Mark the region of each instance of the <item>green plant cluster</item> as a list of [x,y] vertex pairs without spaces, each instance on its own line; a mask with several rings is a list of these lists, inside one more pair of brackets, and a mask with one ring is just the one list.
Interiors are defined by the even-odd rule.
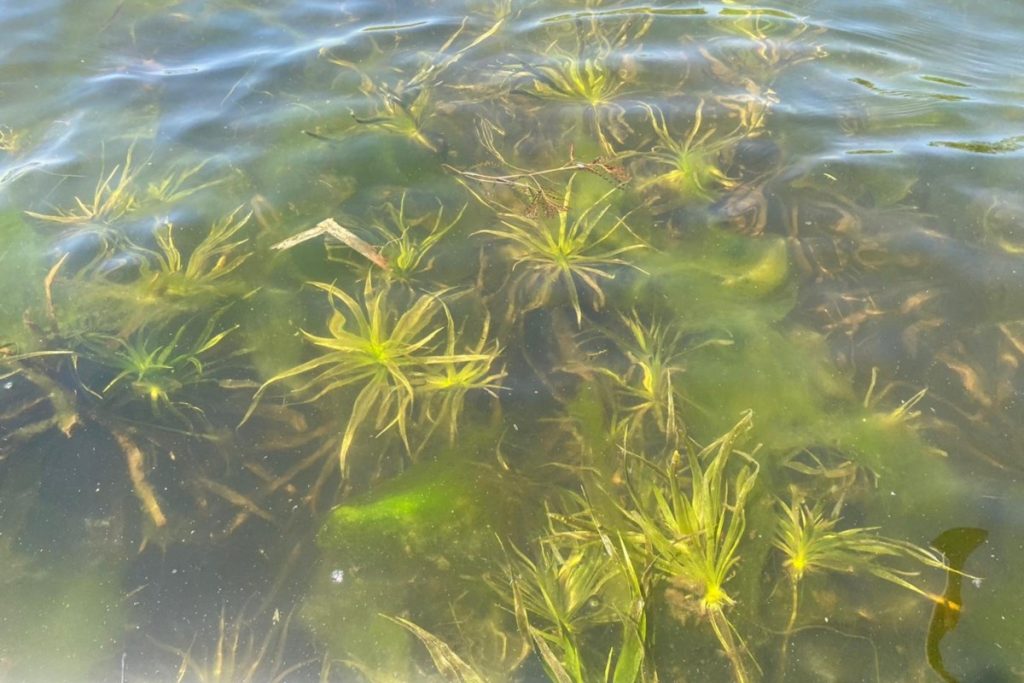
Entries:
[[[119,165],[99,164],[85,192],[2,220],[61,246],[89,238],[88,252],[57,248],[38,267],[24,322],[0,346],[0,373],[15,397],[3,410],[3,467],[101,443],[105,461],[115,461],[133,551],[205,543],[223,549],[247,534],[274,539],[274,594],[299,575],[287,616],[270,619],[270,596],[253,612],[220,617],[208,646],[153,642],[178,665],[178,680],[278,680],[318,662],[322,681],[342,671],[375,682],[439,675],[449,681],[523,680],[541,673],[555,682],[789,679],[797,675],[817,633],[879,633],[875,647],[924,639],[928,612],[958,613],[962,606],[939,586],[966,573],[923,542],[956,522],[936,504],[958,490],[946,455],[928,441],[924,388],[892,382],[876,366],[859,376],[837,365],[830,343],[871,316],[862,308],[816,326],[802,286],[870,262],[885,268],[885,241],[864,226],[902,201],[872,187],[848,198],[799,179],[789,226],[769,226],[766,192],[782,173],[782,142],[772,138],[774,85],[785,70],[824,55],[811,28],[789,13],[724,6],[713,17],[719,36],[693,52],[702,56],[679,85],[657,81],[639,65],[645,38],[661,30],[661,15],[587,2],[549,20],[517,57],[481,71],[515,44],[516,2],[471,15],[422,56],[374,40],[369,55],[324,48],[318,58],[337,73],[333,86],[364,105],[347,120],[309,131],[310,144],[356,150],[365,144],[427,165],[431,190],[408,186],[404,162],[385,170],[385,188],[365,185],[349,199],[286,217],[229,169],[217,174],[207,162],[155,175],[130,142]],[[288,634],[301,622],[317,656],[286,662]],[[211,187],[240,200],[212,216],[187,218],[186,205],[218,206]],[[984,214],[986,235],[1013,254],[995,205]],[[800,234],[800,212],[830,215],[830,234]],[[3,556],[21,554],[4,540],[24,533],[24,525],[3,516]],[[889,667],[908,656],[895,648],[877,655]],[[775,149],[766,162],[746,158],[753,147]],[[294,547],[317,556],[302,569]]]

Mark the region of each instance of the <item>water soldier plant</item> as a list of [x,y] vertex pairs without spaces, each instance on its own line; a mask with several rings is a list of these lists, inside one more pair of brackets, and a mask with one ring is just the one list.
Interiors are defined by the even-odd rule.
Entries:
[[736,189],[738,181],[729,177],[723,169],[729,167],[729,156],[734,147],[744,136],[740,129],[716,137],[716,127],[702,130],[704,101],[697,104],[692,125],[686,137],[681,140],[671,133],[661,110],[650,105],[642,105],[647,111],[652,128],[658,141],[649,154],[641,158],[655,167],[666,169],[661,172],[652,174],[640,184],[641,189],[661,189],[669,192],[677,198],[674,202],[711,201],[721,192]]
[[[620,510],[632,530],[624,537],[640,557],[648,558],[661,578],[684,597],[683,610],[690,610],[708,624],[729,660],[737,682],[750,680],[750,653],[726,613],[735,602],[726,587],[737,563],[746,525],[746,504],[755,484],[759,468],[755,453],[745,453],[737,449],[738,441],[751,429],[752,417],[748,412],[731,430],[699,451],[690,448],[687,453],[690,490],[687,495],[680,481],[682,458],[676,454],[665,466],[655,466],[655,479],[645,477],[649,485],[642,488],[638,482],[630,482],[630,501]],[[735,467],[729,460],[741,462]]]
[[145,168],[149,165],[151,158],[139,165],[133,160],[135,147],[134,142],[129,148],[123,162],[114,166],[108,173],[103,169],[90,197],[75,196],[73,208],[58,208],[53,214],[26,210],[27,215],[42,221],[68,226],[89,225],[94,228],[98,225],[109,225],[144,208],[166,208],[174,205],[194,194],[225,182],[225,177],[202,181],[200,176],[208,162],[204,161],[189,168],[170,172],[143,185],[142,179]]
[[[450,445],[454,445],[458,429],[459,419],[463,412],[466,399],[470,392],[484,392],[495,399],[502,388],[502,381],[506,376],[506,370],[495,368],[502,353],[497,342],[490,338],[490,319],[486,315],[476,344],[466,346],[462,359],[432,365],[422,378],[422,395],[420,424],[428,426],[427,436],[438,427],[446,428]],[[464,339],[463,331],[457,331],[451,312],[446,308],[447,325],[443,358],[458,359],[457,343]]]
[[202,238],[185,258],[174,240],[174,225],[169,222],[159,225],[155,233],[158,250],[139,249],[147,258],[140,268],[140,278],[149,294],[153,299],[167,298],[180,300],[203,295],[216,295],[217,291],[226,286],[225,278],[243,264],[251,254],[242,248],[249,239],[238,237],[248,224],[253,213],[241,214],[242,208],[238,207],[227,215],[213,222]]
[[146,325],[162,326],[177,315],[192,314],[222,307],[232,299],[244,298],[254,293],[238,270],[250,257],[249,238],[241,235],[249,226],[250,215],[239,208],[205,225],[201,222],[187,226],[188,232],[199,232],[199,239],[186,248],[180,246],[174,224],[162,220],[155,223],[152,234],[153,246],[141,246],[126,238],[120,238],[118,249],[77,267],[70,265],[69,256],[62,257],[50,272],[46,282],[51,321],[66,338],[107,332],[125,338]]
[[556,104],[580,106],[574,132],[582,140],[596,139],[602,153],[614,154],[613,142],[621,144],[630,130],[626,117],[626,109],[616,101],[635,80],[635,66],[625,47],[639,49],[639,40],[647,33],[653,22],[651,17],[633,16],[621,21],[592,14],[588,16],[577,16],[571,28],[576,43],[570,50],[559,45],[564,39],[557,38],[534,58],[520,63],[508,74],[509,90],[512,95],[522,95]]
[[[98,399],[122,404],[137,399],[145,400],[156,418],[166,414],[178,421],[183,428],[194,428],[195,420],[206,422],[203,410],[182,397],[198,385],[216,381],[216,371],[231,357],[221,354],[221,344],[230,333],[237,329],[237,325],[217,331],[222,311],[209,317],[196,333],[192,328],[197,327],[195,320],[186,321],[175,328],[140,329],[126,339],[104,335],[90,335],[84,338],[76,355],[79,374],[93,374],[98,368],[100,376],[114,374],[98,391],[83,382],[83,387]],[[86,368],[86,364],[99,367]]]
[[357,432],[366,422],[371,423],[378,436],[396,429],[409,455],[417,452],[410,439],[410,425],[415,399],[426,391],[442,398],[447,420],[453,423],[463,403],[459,396],[472,389],[492,390],[499,374],[487,374],[499,355],[496,347],[484,349],[478,342],[476,352],[456,352],[455,327],[442,297],[444,293],[424,294],[412,300],[408,308],[401,312],[388,285],[376,285],[372,276],[367,276],[360,302],[333,284],[313,282],[312,286],[327,293],[333,312],[328,322],[328,336],[319,336],[303,331],[303,336],[322,351],[319,356],[272,376],[257,391],[243,421],[249,419],[262,396],[272,385],[295,379],[299,383],[289,392],[304,402],[313,402],[330,393],[350,387],[359,391],[352,400],[338,452],[341,472],[348,472],[347,460]]
[[803,19],[786,11],[772,8],[754,8],[726,7],[719,12],[723,34],[700,48],[701,54],[707,59],[714,74],[723,81],[735,85],[769,87],[783,70],[806,61],[826,57],[828,52],[811,40],[823,31],[809,24]]
[[[624,683],[641,680],[646,634],[645,593],[626,547],[616,547],[608,536],[602,536],[603,543],[565,542],[568,537],[552,528],[550,536],[539,541],[536,560],[514,547],[506,570],[506,577],[501,585],[495,583],[494,588],[509,604],[521,633],[529,638],[538,653],[550,680],[580,683],[597,680]],[[609,625],[618,625],[621,630],[621,643],[607,652],[595,651],[592,643],[595,633]]]
[[[583,378],[601,377],[609,383],[613,394],[612,405],[616,413],[612,418],[615,433],[623,444],[653,449],[652,437],[656,434],[663,439],[669,450],[680,447],[685,433],[679,410],[682,397],[678,384],[679,377],[684,371],[683,357],[687,351],[681,331],[655,319],[647,324],[634,310],[629,316],[622,316],[620,323],[599,334],[597,339],[610,341],[623,357],[624,367],[610,361],[578,363],[574,366]],[[593,354],[604,354],[608,350],[600,347]]]
[[[459,26],[433,54],[432,58],[423,58],[420,68],[410,76],[389,82],[372,78],[360,65],[337,56],[327,49],[322,49],[320,55],[329,62],[356,73],[360,79],[359,90],[372,102],[372,108],[368,116],[359,116],[352,112],[353,119],[356,123],[403,137],[435,153],[443,153],[444,141],[427,129],[427,123],[434,118],[438,108],[436,93],[444,83],[442,76],[468,53],[498,33],[508,19],[508,13],[501,12],[495,22],[480,34],[458,49],[452,49],[463,35],[470,20],[465,17]],[[375,53],[380,51],[374,43]]]
[[[581,198],[576,186],[578,174],[569,175],[556,215],[531,217],[506,210],[499,212],[499,219],[504,227],[479,230],[476,234],[494,237],[506,244],[513,262],[513,278],[509,286],[509,301],[523,312],[537,309],[550,303],[556,291],[568,297],[578,325],[582,325],[583,315],[579,284],[590,294],[591,306],[598,310],[606,299],[600,282],[615,279],[614,269],[620,266],[631,267],[630,262],[620,257],[645,246],[627,225],[625,217],[616,217],[610,213],[612,206],[609,200],[618,190],[614,187],[595,198]],[[626,234],[634,239],[624,244],[620,241]]]
[[91,196],[84,200],[80,197],[74,197],[75,208],[65,209],[57,209],[55,213],[47,214],[31,211],[24,212],[29,216],[43,221],[67,225],[81,224],[91,222],[108,223],[118,219],[136,209],[139,204],[137,181],[140,170],[133,166],[133,155],[134,147],[130,147],[122,164],[115,165],[109,173],[102,171]]
[[855,527],[836,530],[841,518],[826,515],[820,504],[810,507],[805,503],[788,504],[779,501],[782,514],[773,544],[785,556],[784,565],[789,573],[793,601],[786,632],[791,632],[796,622],[799,602],[799,587],[806,574],[822,571],[869,574],[914,592],[934,602],[942,602],[944,598],[919,587],[909,580],[917,571],[901,570],[888,566],[887,562],[903,560],[911,562],[917,567],[930,567],[942,570],[948,569],[939,554],[909,543],[886,538],[876,534],[877,528]]
[[[374,261],[376,265],[384,264],[381,277],[388,281],[410,287],[418,284],[433,267],[439,243],[461,221],[466,209],[465,205],[449,220],[445,221],[445,210],[439,201],[436,212],[410,216],[406,208],[408,193],[403,192],[397,206],[392,202],[385,203],[380,215],[373,218],[370,227],[383,242],[378,250],[380,262]],[[328,243],[328,258],[344,262],[351,262],[349,244],[344,250],[339,245]],[[357,272],[364,271],[365,261],[357,264]]]
[[192,680],[202,683],[255,683],[259,681],[270,683],[282,683],[297,672],[313,664],[315,659],[288,664],[284,658],[294,611],[290,611],[282,618],[279,612],[273,615],[262,615],[271,625],[261,628],[256,625],[258,614],[250,616],[243,609],[235,618],[226,618],[226,608],[222,607],[218,623],[216,640],[208,652],[194,653],[196,638],[194,634],[189,646],[184,648],[153,641],[157,647],[178,657],[180,664],[176,673],[175,683]]

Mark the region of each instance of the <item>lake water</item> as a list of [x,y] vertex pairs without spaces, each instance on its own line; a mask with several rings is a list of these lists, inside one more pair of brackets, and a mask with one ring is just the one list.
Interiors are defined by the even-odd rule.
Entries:
[[400,0],[0,0],[0,681],[986,681],[1024,680],[1024,400],[1024,20],[1014,0],[715,2]]

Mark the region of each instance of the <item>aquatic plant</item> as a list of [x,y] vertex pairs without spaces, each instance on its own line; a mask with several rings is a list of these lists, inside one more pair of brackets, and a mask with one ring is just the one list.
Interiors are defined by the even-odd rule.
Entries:
[[[601,309],[605,298],[600,281],[615,279],[611,269],[619,266],[636,267],[620,257],[624,254],[645,247],[628,226],[624,216],[606,218],[612,207],[608,199],[617,191],[614,187],[596,198],[587,200],[583,209],[573,192],[577,174],[573,173],[566,184],[557,215],[553,217],[533,217],[511,212],[499,213],[503,228],[480,230],[473,234],[493,236],[506,243],[511,253],[515,275],[511,285],[510,301],[522,303],[524,312],[540,308],[551,300],[554,291],[558,286],[567,294],[578,324],[582,325],[582,309],[578,281],[592,295],[594,308]],[[603,246],[625,231],[634,238],[633,242],[618,246]]]
[[[446,330],[449,335],[454,334],[454,326],[439,325],[437,319],[447,309],[439,294],[422,294],[401,314],[390,302],[388,286],[375,286],[372,277],[367,276],[361,303],[333,284],[315,282],[311,285],[327,293],[333,307],[339,302],[344,310],[335,307],[328,325],[329,336],[318,336],[302,330],[303,337],[324,351],[319,356],[271,377],[257,391],[243,421],[247,421],[262,396],[271,386],[287,380],[305,378],[291,392],[307,402],[314,401],[329,393],[350,387],[358,387],[342,437],[339,452],[339,460],[343,472],[347,472],[346,461],[357,431],[365,422],[371,421],[380,434],[396,428],[409,453],[415,452],[410,443],[408,425],[415,398],[432,372],[442,371],[447,365],[457,377],[466,364],[493,363],[498,356],[496,348],[485,352],[447,353],[439,350],[439,342]],[[448,403],[451,410],[461,406],[461,400]],[[458,382],[443,389],[462,390]],[[453,342],[449,338],[446,349],[454,349]]]
[[934,601],[941,598],[918,587],[904,577],[913,575],[886,566],[881,562],[885,559],[909,559],[925,566],[944,570],[948,569],[938,554],[910,543],[886,538],[876,534],[877,527],[866,527],[835,530],[841,518],[834,516],[826,516],[820,505],[808,507],[806,503],[787,504],[779,501],[782,512],[774,543],[786,558],[784,563],[794,583],[799,583],[806,574],[818,571],[829,571],[870,574],[900,586]]
[[[429,368],[422,378],[422,422],[430,426],[430,431],[438,427],[446,427],[450,444],[454,444],[460,416],[463,410],[466,398],[471,391],[482,391],[494,396],[502,387],[501,381],[506,377],[505,369],[495,369],[496,359],[501,355],[501,349],[497,342],[490,340],[490,320],[486,315],[476,344],[466,346],[465,354],[474,358],[448,363],[438,364]],[[455,345],[463,336],[461,332],[456,332],[454,319],[446,308],[447,328],[443,357],[454,358],[460,356]]]
[[247,616],[244,608],[232,621],[226,618],[226,608],[221,607],[216,642],[200,655],[194,654],[196,635],[192,637],[192,643],[186,648],[168,645],[151,638],[157,647],[179,657],[181,661],[175,679],[176,683],[194,680],[204,683],[251,683],[258,682],[277,683],[285,681],[296,672],[312,664],[316,660],[309,660],[288,664],[285,658],[285,653],[293,611],[282,617],[279,611],[262,616],[271,623],[258,631],[252,626],[256,618]]
[[[574,148],[570,147],[568,161],[546,168],[539,169],[524,167],[509,160],[498,147],[494,136],[505,134],[491,122],[480,120],[477,127],[477,140],[490,156],[492,165],[500,169],[492,173],[457,168],[448,164],[443,165],[446,170],[457,175],[470,193],[486,205],[513,212],[491,196],[510,189],[519,202],[526,206],[517,210],[530,216],[541,214],[552,215],[561,210],[562,205],[557,196],[563,193],[564,184],[560,184],[559,179],[577,172],[585,172],[602,179],[611,185],[622,186],[629,182],[630,176],[619,160],[601,154],[588,161],[577,158]],[[472,186],[480,185],[486,189],[483,195]]]
[[168,413],[187,425],[192,425],[184,410],[202,418],[204,412],[195,405],[177,397],[183,390],[212,380],[212,373],[224,360],[213,355],[228,335],[236,329],[237,325],[216,332],[220,314],[209,316],[197,333],[193,321],[187,321],[172,332],[165,326],[139,330],[127,339],[103,335],[89,335],[83,339],[82,348],[75,353],[80,362],[86,361],[116,373],[98,392],[85,386],[94,395],[104,400],[119,398],[131,400],[140,398],[148,402],[154,416]]
[[[631,530],[624,537],[637,557],[649,557],[658,575],[689,602],[688,608],[708,624],[729,660],[738,681],[749,681],[746,647],[726,613],[735,602],[727,590],[727,584],[739,559],[739,548],[744,539],[747,500],[757,479],[759,465],[753,457],[736,449],[737,441],[752,428],[752,416],[747,412],[731,430],[700,450],[688,449],[687,455],[690,489],[688,494],[681,480],[683,460],[678,454],[663,466],[653,465],[635,456],[654,476],[642,482],[635,476],[629,484],[630,496],[628,505],[619,507]],[[736,459],[743,460],[739,467],[730,467]]]
[[810,25],[795,15],[782,10],[767,8],[737,8],[722,8],[719,16],[725,19],[720,26],[736,38],[722,37],[700,48],[701,54],[707,59],[714,74],[723,81],[739,85],[758,83],[766,86],[785,68],[804,62],[828,56],[821,46],[807,40],[823,31]]
[[678,414],[678,406],[681,396],[675,384],[675,377],[684,371],[681,359],[684,352],[681,332],[672,325],[662,324],[655,320],[645,324],[636,313],[621,318],[626,335],[612,334],[612,338],[628,362],[628,369],[624,373],[610,367],[598,366],[594,370],[613,381],[617,395],[616,408],[618,412],[615,430],[627,442],[632,435],[642,437],[649,422],[671,445],[678,445],[685,431]]
[[603,554],[599,548],[576,548],[562,550],[552,543],[540,543],[537,562],[517,549],[513,549],[516,558],[512,562],[510,581],[513,597],[513,606],[522,630],[532,637],[548,669],[568,671],[573,681],[587,681],[579,636],[589,627],[615,621],[617,616],[606,598],[606,587],[617,575],[616,568]]
[[[375,96],[377,107],[370,116],[361,117],[353,113],[352,118],[356,123],[401,136],[409,139],[433,152],[439,152],[440,148],[438,143],[424,126],[432,115],[434,106],[432,89],[428,87],[406,87],[400,83],[394,90],[383,84],[376,83],[364,74],[361,89],[367,95]],[[336,64],[348,65],[338,60],[329,60]]]
[[635,78],[635,69],[626,55],[627,48],[638,49],[638,42],[653,24],[650,17],[632,17],[615,26],[592,15],[588,21],[580,17],[574,23],[575,47],[566,49],[556,40],[533,58],[522,62],[508,74],[512,94],[525,94],[541,100],[582,105],[589,116],[593,133],[605,153],[613,153],[612,139],[621,143],[630,129],[625,118],[625,109],[615,101]]
[[222,177],[207,181],[199,181],[199,175],[207,165],[209,161],[205,160],[191,167],[176,171],[171,171],[167,175],[147,184],[144,194],[145,201],[162,206],[170,206],[198,192],[224,183],[228,178]]
[[171,222],[157,222],[154,232],[155,248],[144,247],[122,238],[123,244],[116,257],[96,259],[75,268],[66,265],[70,256],[64,255],[51,270],[46,280],[48,315],[53,326],[68,339],[104,333],[126,339],[142,327],[162,325],[183,314],[193,314],[223,305],[226,299],[234,297],[243,298],[254,293],[236,273],[252,253],[245,249],[248,239],[239,235],[247,227],[250,216],[239,208],[212,223],[191,248],[180,248],[175,227]]
[[654,167],[668,169],[654,173],[641,182],[640,189],[660,188],[665,189],[684,200],[710,201],[721,191],[733,189],[738,186],[738,181],[728,176],[723,168],[727,166],[729,152],[742,137],[742,133],[737,130],[714,139],[717,129],[713,127],[702,131],[704,103],[701,99],[695,110],[693,123],[685,138],[680,140],[670,132],[663,113],[652,105],[643,104],[658,142],[643,159]]
[[427,649],[436,668],[447,680],[456,683],[486,683],[486,677],[463,659],[445,642],[433,634],[407,619],[389,616],[388,619],[403,627],[415,636]]
[[[408,215],[406,208],[407,193],[403,193],[397,206],[390,202],[385,204],[381,216],[375,217],[370,226],[384,242],[379,249],[380,258],[387,265],[382,274],[384,280],[410,286],[420,279],[433,267],[435,246],[460,222],[466,208],[465,204],[450,220],[445,221],[443,205],[439,204],[436,212],[413,216]],[[336,245],[328,245],[329,259],[347,261],[347,251],[342,253]]]
[[767,118],[773,105],[778,103],[779,99],[775,91],[770,88],[748,80],[744,86],[744,92],[714,97],[715,101],[729,117],[735,119],[736,123],[733,129],[747,139],[757,137],[766,131]]
[[140,268],[140,279],[149,296],[159,298],[164,296],[181,299],[201,293],[215,293],[217,289],[223,286],[223,279],[243,264],[251,254],[240,250],[248,238],[237,239],[238,233],[244,229],[252,216],[252,211],[240,216],[242,207],[238,207],[229,214],[214,222],[186,258],[174,241],[174,225],[168,221],[158,226],[155,236],[158,250],[140,249],[148,258]]
[[[899,387],[900,383],[891,383],[879,392],[875,392],[879,368],[872,368],[871,379],[860,411],[851,414],[846,420],[833,423],[836,438],[842,442],[844,450],[854,455],[874,472],[880,475],[893,471],[895,464],[885,459],[885,455],[890,452],[900,452],[905,463],[912,456],[920,466],[927,466],[934,472],[943,467],[947,454],[944,450],[925,441],[922,435],[935,421],[930,415],[927,419],[917,407],[927,394],[927,389],[920,389],[908,396],[912,389],[900,388],[905,390],[904,397],[894,408],[881,409],[877,407],[893,388]],[[909,477],[912,469],[904,469]],[[900,469],[908,468],[904,463]]]
[[[927,389],[922,389],[890,411],[878,414],[877,419],[881,427],[903,425],[911,422],[920,416],[921,412],[913,409],[922,400],[927,393]],[[893,386],[889,385],[876,395],[875,390],[878,378],[878,367],[873,367],[871,373],[871,380],[863,401],[863,407],[870,410],[886,396]]]
[[529,94],[546,99],[573,101],[582,101],[596,108],[610,104],[615,96],[624,87],[624,82],[620,79],[618,70],[612,67],[601,57],[582,58],[565,52],[554,52],[546,56],[547,62],[537,66],[524,63],[521,71],[515,76],[528,78]]
[[437,138],[426,129],[426,125],[436,112],[436,91],[442,85],[441,76],[467,53],[496,34],[507,20],[508,14],[499,12],[498,18],[489,28],[463,46],[453,51],[449,51],[462,36],[469,22],[469,17],[464,18],[460,25],[434,53],[432,58],[425,58],[419,69],[409,77],[389,83],[373,78],[360,66],[353,62],[336,56],[326,49],[321,50],[320,55],[331,63],[353,71],[360,77],[360,90],[370,101],[373,108],[369,116],[358,116],[353,112],[353,120],[358,124],[367,126],[404,137],[434,152],[442,152],[442,147]]
[[76,196],[74,200],[75,204],[73,208],[57,209],[55,213],[47,214],[26,210],[27,215],[44,221],[68,225],[92,222],[108,223],[122,217],[136,209],[140,205],[137,183],[141,169],[133,165],[134,145],[128,149],[124,162],[115,166],[109,173],[102,171],[91,196],[84,199]]
[[146,206],[158,206],[165,207],[178,202],[197,192],[221,183],[226,179],[220,178],[199,183],[197,177],[207,164],[206,160],[182,171],[173,171],[142,186],[142,179],[147,163],[137,164],[133,161],[135,145],[129,147],[123,162],[116,165],[108,172],[102,169],[91,196],[74,198],[74,206],[69,208],[58,208],[53,214],[25,210],[25,214],[42,221],[66,225],[93,224],[110,224]]
[[[646,634],[646,595],[629,553],[621,541],[618,547],[601,530],[602,543],[566,543],[564,535],[553,534],[539,542],[535,559],[514,547],[506,569],[505,584],[492,583],[493,587],[514,612],[520,632],[532,642],[551,680],[578,683],[600,680],[626,683],[641,680]],[[621,644],[606,653],[598,651],[599,660],[588,645],[588,631],[612,624],[620,624],[622,628]]]
[[784,555],[791,591],[791,609],[786,628],[781,657],[784,663],[789,647],[789,638],[797,622],[802,582],[806,575],[821,572],[836,572],[876,577],[911,591],[933,602],[959,611],[960,605],[948,605],[944,597],[924,590],[910,580],[917,573],[909,569],[900,569],[892,565],[899,562],[946,571],[950,570],[939,554],[911,543],[887,538],[877,534],[877,527],[859,527],[836,529],[841,519],[835,515],[826,516],[820,504],[810,507],[805,503],[794,501],[791,505],[779,500],[782,512],[773,542],[775,547]]

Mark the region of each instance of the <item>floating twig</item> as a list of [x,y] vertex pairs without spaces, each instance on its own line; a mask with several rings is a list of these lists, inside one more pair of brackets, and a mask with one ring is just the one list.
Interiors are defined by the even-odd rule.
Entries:
[[374,246],[368,243],[346,228],[337,223],[332,217],[318,223],[315,227],[297,234],[278,243],[274,244],[271,248],[275,250],[285,250],[322,235],[326,235],[334,238],[357,252],[362,256],[384,270],[389,270],[389,263]]

